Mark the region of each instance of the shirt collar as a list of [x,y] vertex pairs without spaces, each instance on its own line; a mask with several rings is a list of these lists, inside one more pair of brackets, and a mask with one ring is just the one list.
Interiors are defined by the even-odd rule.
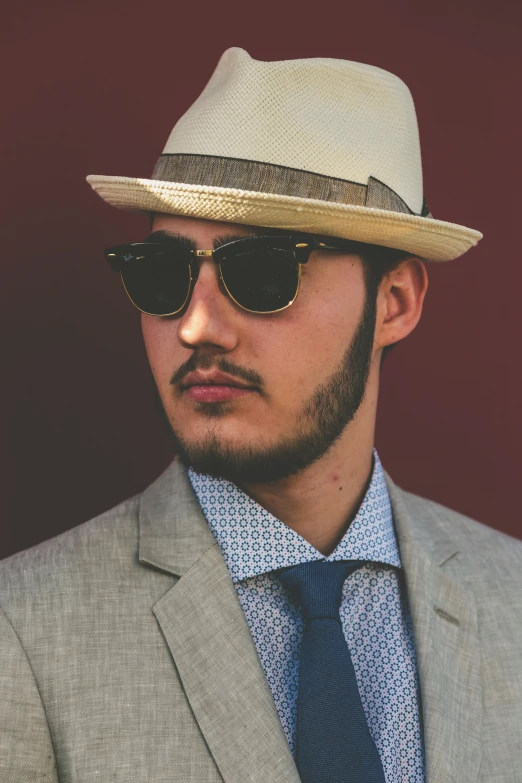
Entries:
[[271,514],[235,485],[227,481],[188,471],[188,476],[208,524],[220,548],[234,582],[282,568],[314,560],[365,560],[381,562],[397,567],[402,567],[393,526],[392,510],[382,467],[377,453],[374,449],[374,463],[371,480],[364,498],[354,519],[333,553],[326,557],[297,533]]

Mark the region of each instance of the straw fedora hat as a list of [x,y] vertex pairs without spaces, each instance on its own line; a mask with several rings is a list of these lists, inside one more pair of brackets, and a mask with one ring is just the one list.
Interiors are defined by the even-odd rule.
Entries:
[[424,200],[419,136],[413,100],[407,87],[397,76],[376,67],[344,60],[319,58],[269,62],[257,61],[241,48],[227,49],[201,95],[175,125],[150,179],[118,176],[90,175],[86,181],[110,205],[127,210],[150,211],[339,237],[401,249],[431,261],[449,261],[463,254],[482,238],[481,232],[432,217]]

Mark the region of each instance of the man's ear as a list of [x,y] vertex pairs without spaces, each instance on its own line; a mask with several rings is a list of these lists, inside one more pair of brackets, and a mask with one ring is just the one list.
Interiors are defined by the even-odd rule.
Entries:
[[377,348],[382,348],[400,341],[410,334],[416,326],[421,316],[424,299],[428,285],[428,279],[426,267],[423,261],[416,257],[410,257],[401,262],[392,270],[385,275],[379,287],[375,343]]

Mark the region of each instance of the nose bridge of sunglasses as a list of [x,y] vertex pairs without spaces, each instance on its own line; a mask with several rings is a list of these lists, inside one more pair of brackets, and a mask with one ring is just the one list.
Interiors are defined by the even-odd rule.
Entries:
[[[213,257],[214,255],[214,250],[210,249],[203,249],[199,250],[195,249],[191,251],[191,261],[190,265],[192,285],[195,285],[199,278],[201,262],[202,264],[207,260],[217,263]],[[217,264],[218,268],[219,264]],[[219,275],[218,280],[219,282]]]

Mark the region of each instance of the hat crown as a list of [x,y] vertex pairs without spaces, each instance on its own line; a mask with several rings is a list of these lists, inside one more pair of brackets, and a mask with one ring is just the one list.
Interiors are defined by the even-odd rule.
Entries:
[[364,185],[372,178],[383,183],[400,197],[412,212],[419,214],[423,206],[422,166],[416,114],[410,90],[398,77],[377,67],[344,60],[321,58],[268,62],[253,60],[244,49],[231,48],[224,53],[203,92],[176,124],[163,151],[163,155],[201,155],[255,161],[301,170]]
[[433,218],[423,198],[420,145],[415,111],[410,91],[398,77],[377,67],[343,60],[323,58],[269,62],[256,61],[241,48],[231,48],[223,54],[206,88],[175,126],[150,178],[92,175],[87,178],[94,190],[107,202],[121,209],[154,212],[337,237],[398,249],[431,261],[446,261],[459,257],[482,238],[480,231]]

